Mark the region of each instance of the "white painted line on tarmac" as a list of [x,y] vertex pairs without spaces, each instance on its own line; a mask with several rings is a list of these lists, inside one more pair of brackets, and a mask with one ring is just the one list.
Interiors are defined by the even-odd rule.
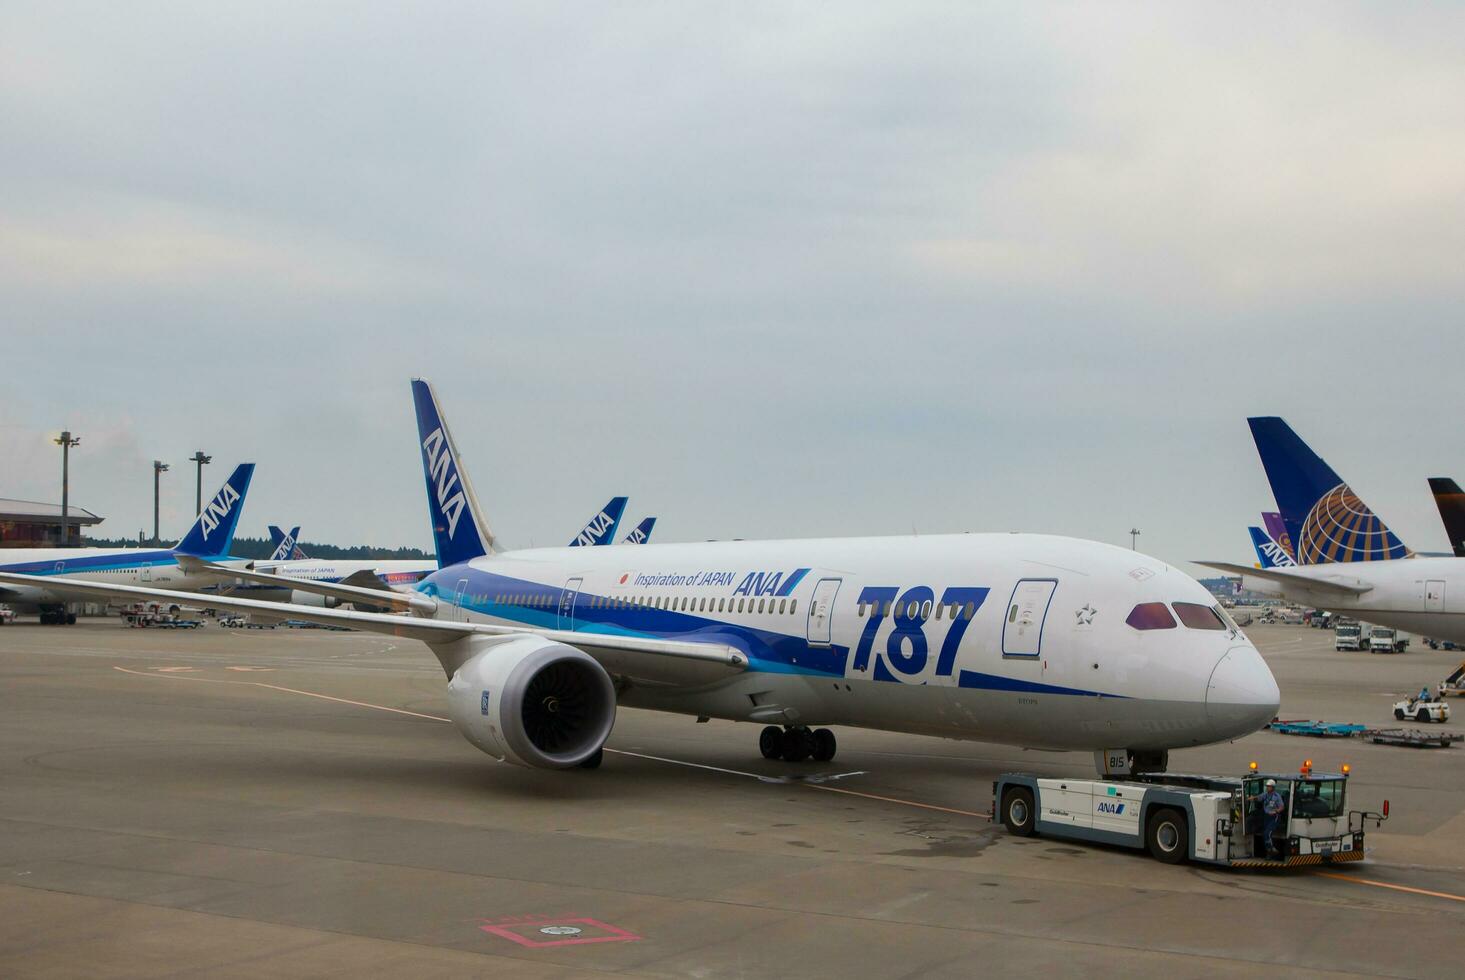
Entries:
[[[799,777],[771,776],[630,751],[605,748],[604,752],[754,779],[763,783],[798,785],[814,789],[854,796],[882,802],[988,820],[993,819],[990,813],[964,810],[857,791],[833,786]],[[211,683],[251,686],[428,720],[451,723],[448,718],[256,681],[234,680],[146,672],[113,665],[114,670],[137,676],[168,679],[178,679]],[[863,773],[846,773],[832,778]]]

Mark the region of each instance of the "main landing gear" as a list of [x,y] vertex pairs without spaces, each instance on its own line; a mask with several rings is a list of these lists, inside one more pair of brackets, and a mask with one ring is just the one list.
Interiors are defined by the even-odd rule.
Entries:
[[782,759],[789,762],[800,762],[810,759],[820,762],[826,762],[833,759],[837,751],[837,740],[834,733],[828,728],[810,729],[803,726],[791,726],[780,729],[776,726],[766,726],[760,734],[759,746],[762,756],[767,759]]

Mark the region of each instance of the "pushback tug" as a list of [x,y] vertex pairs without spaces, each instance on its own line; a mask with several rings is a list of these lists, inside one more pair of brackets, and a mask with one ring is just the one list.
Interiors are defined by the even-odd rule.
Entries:
[[[1254,761],[1245,777],[1168,774],[1129,777],[1123,781],[1047,778],[1025,773],[1005,773],[994,784],[994,812],[1011,833],[1022,836],[1038,835],[1146,849],[1161,862],[1176,864],[1186,860],[1242,868],[1279,868],[1363,860],[1365,823],[1380,825],[1390,814],[1387,799],[1379,812],[1348,810],[1348,764],[1339,772],[1314,773],[1310,759],[1295,773],[1262,773]],[[1267,858],[1263,813],[1258,803],[1267,779],[1274,779],[1286,806],[1273,840],[1281,858]]]

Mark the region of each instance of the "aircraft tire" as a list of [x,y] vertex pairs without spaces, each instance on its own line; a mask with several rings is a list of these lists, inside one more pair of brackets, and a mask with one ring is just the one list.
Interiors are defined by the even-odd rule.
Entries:
[[1036,812],[1032,792],[1025,787],[1013,787],[1005,793],[1002,800],[1002,822],[1009,832],[1017,836],[1027,837],[1035,835],[1035,822]]
[[783,752],[783,731],[775,726],[767,726],[760,731],[759,742],[760,754],[766,759],[772,760],[781,759]]
[[802,762],[809,758],[812,749],[811,740],[808,730],[804,728],[789,728],[782,733],[782,754],[784,759],[789,762]]
[[1172,808],[1164,808],[1157,811],[1149,820],[1146,835],[1148,849],[1152,856],[1164,863],[1171,864],[1179,864],[1185,861],[1188,849],[1188,830],[1185,818],[1182,814]]
[[65,620],[65,625],[74,625],[76,622],[76,614],[72,613],[67,613]]
[[825,728],[813,730],[812,737],[813,744],[812,757],[816,762],[829,762],[835,757],[837,750],[837,739],[832,730]]

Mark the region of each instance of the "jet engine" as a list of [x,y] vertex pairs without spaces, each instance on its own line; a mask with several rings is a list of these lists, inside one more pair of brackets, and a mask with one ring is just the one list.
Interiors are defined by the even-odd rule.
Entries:
[[610,676],[592,657],[573,647],[530,635],[491,645],[464,662],[453,675],[448,686],[449,715],[458,729],[474,745],[497,759],[532,768],[565,769],[575,767],[597,755],[610,732],[615,719],[616,695]]

